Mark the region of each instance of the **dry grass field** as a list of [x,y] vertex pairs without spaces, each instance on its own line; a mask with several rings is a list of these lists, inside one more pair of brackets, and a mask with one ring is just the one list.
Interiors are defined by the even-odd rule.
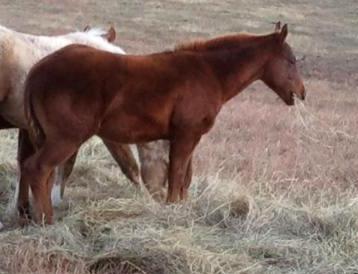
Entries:
[[0,273],[148,273],[153,274],[178,273],[238,273],[253,274],[266,273],[303,274],[358,273],[358,4],[356,0],[293,1],[283,0],[253,1],[235,0],[161,0],[151,1],[129,0],[71,0],[60,1],[50,0],[0,0],[0,23],[20,31],[41,34],[56,34],[82,28],[86,25],[101,26],[115,25],[118,33],[117,43],[129,53],[148,53],[172,48],[178,42],[242,31],[267,32],[273,29],[271,22],[280,20],[289,24],[289,41],[298,57],[304,57],[299,64],[306,83],[307,101],[288,107],[272,92],[261,83],[256,83],[230,102],[222,111],[213,130],[205,136],[196,151],[193,181],[190,200],[183,204],[165,206],[153,202],[144,191],[138,191],[125,179],[99,140],[94,139],[83,147],[66,192],[66,200],[62,208],[57,211],[56,225],[44,227],[31,226],[21,229],[6,213],[6,207],[12,194],[17,177],[16,156],[16,131],[3,131],[0,135],[0,220],[4,221],[5,227],[0,233]]

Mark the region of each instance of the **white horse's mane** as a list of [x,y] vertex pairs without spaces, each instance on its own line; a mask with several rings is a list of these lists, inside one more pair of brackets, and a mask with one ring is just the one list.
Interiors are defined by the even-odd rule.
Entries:
[[84,32],[89,34],[90,35],[99,36],[104,35],[108,32],[104,29],[99,27],[94,27],[96,28],[92,28],[86,31],[76,31],[79,32],[83,33]]
[[106,35],[107,31],[102,28],[95,27],[97,28],[92,28],[86,31],[78,31],[62,35],[63,38],[70,38],[75,40],[76,42],[100,48],[101,49],[109,51],[114,53],[125,54],[125,53],[122,48],[119,47],[107,41],[103,36]]

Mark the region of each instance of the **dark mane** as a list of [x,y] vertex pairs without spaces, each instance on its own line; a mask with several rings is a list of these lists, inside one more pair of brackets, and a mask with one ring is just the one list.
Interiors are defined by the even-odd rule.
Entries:
[[227,35],[212,39],[206,40],[198,40],[186,43],[180,44],[175,47],[174,51],[207,51],[221,49],[228,49],[237,48],[238,44],[250,45],[259,41],[261,41],[268,37],[274,34],[263,35],[259,35],[247,33],[238,33],[240,34]]

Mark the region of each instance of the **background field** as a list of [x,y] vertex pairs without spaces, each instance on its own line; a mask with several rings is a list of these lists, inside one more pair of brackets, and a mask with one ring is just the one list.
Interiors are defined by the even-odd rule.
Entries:
[[358,116],[358,4],[357,0],[291,1],[284,0],[252,1],[235,0],[101,1],[90,0],[70,1],[0,0],[0,23],[16,30],[38,34],[58,34],[82,28],[86,25],[99,26],[115,25],[118,33],[117,43],[129,53],[148,53],[172,48],[178,42],[241,31],[267,32],[273,29],[271,22],[280,20],[289,24],[289,41],[298,57],[304,57],[299,65],[305,80],[308,95],[306,101],[289,108],[261,83],[256,83],[228,104],[221,113],[214,128],[203,140],[196,151],[194,177],[190,200],[183,205],[165,206],[154,203],[145,193],[136,190],[122,175],[100,142],[94,139],[83,148],[66,192],[66,201],[58,213],[56,225],[43,228],[35,227],[20,228],[10,219],[6,219],[6,207],[17,177],[16,158],[16,131],[5,131],[0,133],[0,220],[5,220],[6,228],[0,234],[0,273],[288,273],[358,273]]

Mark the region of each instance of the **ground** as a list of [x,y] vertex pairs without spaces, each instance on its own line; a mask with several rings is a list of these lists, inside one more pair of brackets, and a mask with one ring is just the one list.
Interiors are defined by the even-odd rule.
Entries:
[[[195,154],[194,178],[189,201],[181,205],[168,206],[156,204],[142,191],[137,191],[123,176],[99,141],[95,138],[83,148],[66,193],[66,202],[57,212],[56,224],[52,226],[19,228],[12,220],[7,220],[5,229],[0,234],[0,273],[224,273],[358,273],[358,122],[357,117],[358,95],[358,3],[354,0],[297,1],[277,0],[260,1],[226,0],[180,0],[156,1],[122,0],[38,1],[0,0],[0,23],[20,31],[38,34],[57,34],[82,28],[87,25],[96,26],[114,25],[118,33],[117,43],[129,53],[147,53],[169,49],[179,42],[242,31],[259,33],[273,30],[273,22],[280,20],[289,24],[289,42],[297,55],[307,91],[307,101],[288,107],[272,92],[261,83],[254,84],[226,106],[218,118],[214,129],[202,140]],[[0,134],[0,217],[6,218],[5,209],[17,178],[16,155],[16,131],[5,131]]]

